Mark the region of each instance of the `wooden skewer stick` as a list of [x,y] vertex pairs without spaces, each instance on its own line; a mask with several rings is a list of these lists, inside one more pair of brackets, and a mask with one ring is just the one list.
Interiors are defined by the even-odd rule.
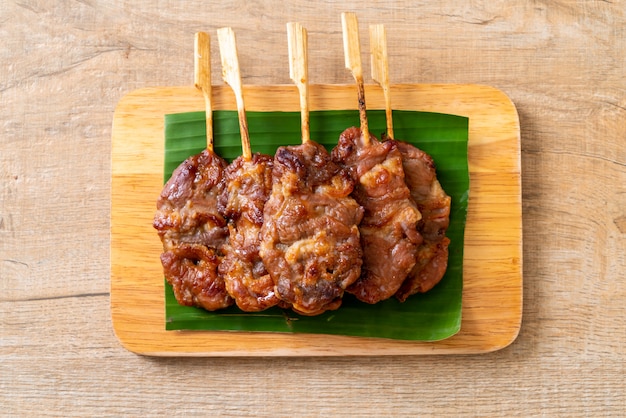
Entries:
[[243,97],[243,93],[240,70],[238,60],[236,41],[234,31],[229,27],[225,27],[217,30],[221,58],[223,79],[232,89],[235,95],[238,113],[242,146],[242,153],[245,160],[251,160],[251,150],[248,127]]
[[389,69],[386,31],[384,25],[379,24],[370,26],[370,37],[371,59],[372,78],[381,86],[384,95],[386,116],[387,134],[388,138],[394,138],[391,101],[390,94]]
[[289,59],[290,77],[298,88],[300,96],[301,124],[301,129],[302,143],[308,142],[310,138],[309,104],[308,81],[308,70],[307,31],[300,23],[287,23],[288,39]]
[[210,55],[210,39],[208,34],[204,32],[197,32],[194,38],[194,84],[197,89],[201,90],[205,100],[206,122],[206,129],[207,149],[213,152],[213,125],[212,102],[211,70]]
[[358,23],[356,14],[349,12],[345,12],[341,14],[342,19],[343,41],[344,46],[345,64],[346,68],[350,70],[357,84],[358,105],[360,120],[362,139],[365,146],[369,145],[370,141],[366,108],[362,66],[361,61],[360,43],[359,38]]

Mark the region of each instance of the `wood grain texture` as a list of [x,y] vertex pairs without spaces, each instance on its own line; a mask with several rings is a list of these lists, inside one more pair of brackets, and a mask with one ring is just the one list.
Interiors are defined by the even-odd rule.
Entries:
[[[162,270],[159,258],[162,246],[152,226],[156,200],[162,187],[163,148],[163,121],[166,114],[202,110],[198,92],[191,88],[180,87],[142,89],[130,93],[121,100],[114,115],[112,136],[111,279],[111,306],[114,329],[121,342],[131,351],[148,355],[265,356],[388,355],[411,354],[459,354],[484,353],[504,348],[518,336],[522,314],[522,241],[520,156],[518,115],[509,98],[500,91],[491,87],[471,85],[393,85],[392,92],[397,109],[429,111],[467,116],[470,121],[468,148],[470,187],[463,266],[464,284],[461,332],[443,341],[424,343],[323,335],[231,332],[173,332],[165,330],[164,296]],[[244,91],[248,109],[260,111],[299,111],[299,97],[296,86],[253,86]],[[356,86],[338,85],[311,85],[312,110],[357,109]],[[215,110],[236,110],[229,89],[216,88],[214,94]],[[385,108],[384,96],[380,87],[368,86],[367,97],[370,109]],[[152,158],[137,159],[138,147],[146,157],[155,153],[162,163],[155,164]]]
[[[626,345],[626,250],[626,6],[623,0],[566,0],[519,2],[467,0],[341,2],[275,1],[254,2],[235,0],[216,5],[198,1],[41,2],[8,0],[0,8],[0,334],[0,414],[8,416],[347,416],[623,416],[626,409],[625,359]],[[376,356],[361,358],[147,358],[129,353],[116,339],[110,317],[110,261],[111,127],[115,105],[129,92],[144,87],[186,85],[193,83],[193,33],[202,30],[214,35],[217,28],[231,25],[237,34],[244,85],[289,84],[285,22],[297,20],[308,28],[311,84],[350,84],[351,76],[344,68],[339,15],[345,10],[358,13],[364,52],[368,50],[366,27],[383,22],[387,28],[392,83],[482,84],[502,89],[514,102],[520,115],[522,180],[524,301],[521,333],[512,345],[491,354],[459,356]],[[212,79],[220,80],[219,57],[212,56]]]

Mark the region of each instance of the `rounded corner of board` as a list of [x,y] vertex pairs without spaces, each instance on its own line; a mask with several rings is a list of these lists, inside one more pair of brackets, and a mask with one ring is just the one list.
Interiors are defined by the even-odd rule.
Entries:
[[502,350],[510,346],[518,339],[521,329],[521,314],[517,324],[514,328],[510,329],[510,332],[503,337],[503,341],[499,341],[498,343],[491,346],[486,350],[484,352],[485,354],[497,352]]
[[517,108],[514,102],[508,94],[503,90],[499,88],[489,85],[477,84],[476,86],[482,89],[489,90],[491,94],[501,102],[508,106],[516,115],[518,115]]

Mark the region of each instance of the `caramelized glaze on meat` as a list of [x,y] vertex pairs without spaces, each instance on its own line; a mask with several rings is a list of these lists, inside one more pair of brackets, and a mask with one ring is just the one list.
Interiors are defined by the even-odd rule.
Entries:
[[341,133],[337,147],[332,152],[333,160],[347,167],[357,182],[353,194],[354,198],[364,209],[364,216],[360,226],[361,240],[364,256],[364,260],[360,278],[346,290],[361,300],[368,303],[374,303],[388,298],[396,293],[416,263],[416,251],[423,240],[416,228],[421,216],[416,206],[410,197],[410,192],[405,183],[401,155],[394,141],[381,142],[372,137],[369,145],[363,146],[360,129],[352,127]]
[[436,168],[431,156],[408,143],[397,141],[388,141],[395,143],[402,155],[403,165],[406,176],[405,180],[411,191],[411,196],[423,216],[417,227],[424,239],[418,250],[418,261],[406,280],[396,295],[399,300],[403,301],[413,294],[430,290],[441,280],[447,268],[449,239],[445,236],[449,223],[451,199],[442,188],[436,176]]
[[329,153],[320,145],[310,141],[298,146],[280,147],[276,152],[273,171],[273,190],[264,210],[264,223],[261,229],[262,242],[260,254],[275,283],[278,296],[297,312],[308,315],[314,315],[340,307],[344,290],[359,277],[362,258],[358,226],[362,216],[362,209],[350,195],[353,189],[354,183],[350,176],[339,166],[331,161]]
[[217,273],[221,257],[221,249],[228,238],[228,231],[225,218],[217,212],[217,200],[222,191],[221,179],[226,165],[225,161],[212,152],[206,150],[201,153],[188,158],[176,168],[170,179],[165,185],[157,202],[157,211],[154,218],[153,225],[157,230],[164,249],[161,259],[166,279],[172,286],[177,300],[180,304],[188,306],[198,306],[208,310],[216,310],[232,305],[233,299],[228,295],[223,281]]
[[229,219],[229,242],[222,248],[225,255],[218,270],[225,282],[227,291],[235,300],[238,307],[247,312],[261,311],[277,304],[279,300],[274,291],[274,282],[265,267],[259,254],[261,228],[264,222],[263,210],[272,188],[272,175],[273,157],[254,153],[252,159],[247,161],[242,157],[237,158],[225,171],[225,188],[219,200],[220,213]]

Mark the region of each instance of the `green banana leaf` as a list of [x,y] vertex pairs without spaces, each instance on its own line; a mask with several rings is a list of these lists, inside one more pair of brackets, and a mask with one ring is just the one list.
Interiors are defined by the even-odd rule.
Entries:
[[[392,298],[374,305],[365,304],[347,293],[340,308],[314,317],[301,316],[292,311],[273,308],[257,313],[244,313],[235,306],[216,312],[178,305],[169,283],[165,283],[166,330],[213,330],[327,334],[409,340],[432,341],[444,339],[457,333],[460,329],[463,280],[462,272],[464,232],[469,190],[469,180],[467,155],[468,119],[460,116],[412,111],[393,111],[395,139],[407,141],[430,154],[437,165],[438,178],[444,189],[453,198],[448,236],[451,241],[449,248],[449,265],[443,280],[428,293],[413,295],[403,304]],[[206,145],[205,112],[165,115],[165,145],[164,182],[168,180],[173,170],[188,156],[201,152]],[[300,112],[247,112],[252,152],[259,152],[273,155],[278,146],[300,144]],[[311,139],[321,143],[330,151],[345,128],[359,125],[358,111],[315,111],[310,114]],[[236,111],[215,111],[214,116],[214,150],[229,162],[241,154],[238,118]],[[370,132],[378,136],[385,131],[385,111],[371,110],[368,114]]]

